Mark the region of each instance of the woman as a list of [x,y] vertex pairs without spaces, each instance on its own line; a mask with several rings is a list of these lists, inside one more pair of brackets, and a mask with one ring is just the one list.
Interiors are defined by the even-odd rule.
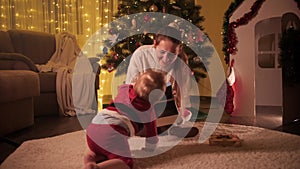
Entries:
[[[181,33],[178,29],[168,26],[161,29],[156,35],[153,45],[145,45],[138,48],[133,54],[130,61],[126,77],[126,83],[131,83],[135,78],[138,74],[143,72],[150,68],[151,69],[158,69],[163,71],[168,74],[167,79],[167,91],[171,91],[171,97],[167,94],[167,99],[174,97],[177,109],[180,113],[180,120],[175,123],[179,123],[190,120],[192,114],[189,110],[191,106],[190,99],[188,93],[190,77],[190,70],[187,64],[187,58],[186,54],[182,51],[181,37]],[[167,108],[161,115],[156,115],[159,117],[169,116],[171,115],[178,114],[178,111],[170,111],[169,112]],[[167,129],[166,128],[159,128],[159,134]],[[169,125],[174,124],[171,121]],[[168,108],[168,102],[167,105]]]

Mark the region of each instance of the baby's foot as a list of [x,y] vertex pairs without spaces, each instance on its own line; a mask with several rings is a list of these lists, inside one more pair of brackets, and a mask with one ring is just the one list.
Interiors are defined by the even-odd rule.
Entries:
[[95,162],[90,162],[86,164],[85,169],[100,169]]
[[90,151],[86,153],[84,157],[84,164],[87,164],[93,162],[95,163],[96,161],[96,154],[94,152]]

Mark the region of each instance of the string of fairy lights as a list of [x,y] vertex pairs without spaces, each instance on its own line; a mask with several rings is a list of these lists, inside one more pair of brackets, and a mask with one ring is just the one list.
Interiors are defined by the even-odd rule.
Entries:
[[[100,29],[104,30],[106,26],[108,30],[109,23],[114,19],[113,15],[117,11],[118,5],[121,1],[117,0],[0,0],[0,30],[5,31],[11,29],[19,29],[46,32],[55,34],[61,32],[66,31],[76,35],[80,47],[89,46],[88,41],[95,34],[109,34],[106,32],[97,31]],[[106,85],[110,85],[111,75],[106,72],[101,70],[100,79],[100,89],[98,92],[100,106],[102,103],[102,97],[105,95],[110,94],[105,92]],[[100,42],[105,40],[106,36],[97,35],[95,41]]]
[[118,0],[61,0],[63,1],[55,0],[0,0],[0,30],[19,29],[47,32],[50,33],[58,33],[63,31],[67,31],[76,35],[77,35],[80,46],[84,44],[93,33],[113,20],[113,13],[117,10]]

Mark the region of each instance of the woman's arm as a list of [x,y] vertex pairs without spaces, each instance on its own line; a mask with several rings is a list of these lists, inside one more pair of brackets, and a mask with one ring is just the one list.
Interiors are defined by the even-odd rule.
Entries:
[[139,55],[141,55],[141,52],[138,50],[136,50],[131,57],[128,68],[126,76],[126,80],[125,83],[128,84],[132,83],[140,72],[139,70],[140,64],[139,58],[140,59]]

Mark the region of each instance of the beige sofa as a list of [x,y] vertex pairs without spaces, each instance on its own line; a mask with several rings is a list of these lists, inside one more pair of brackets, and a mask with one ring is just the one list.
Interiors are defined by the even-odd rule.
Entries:
[[[10,30],[6,31],[0,31],[0,75],[5,70],[15,70],[15,75],[13,71],[9,73],[14,76],[22,70],[34,72],[38,77],[38,95],[35,93],[30,94],[29,98],[33,97],[34,116],[58,115],[59,109],[57,100],[56,89],[56,72],[44,72],[42,73],[37,70],[36,64],[46,64],[49,60],[56,50],[56,46],[55,35],[47,33],[24,30]],[[0,123],[2,123],[2,114],[8,112],[4,112],[3,105],[11,105],[5,108],[9,110],[9,107],[13,107],[18,108],[21,113],[23,108],[17,103],[13,104],[5,98],[13,97],[17,93],[11,92],[12,93],[0,94],[0,115]],[[96,65],[96,77],[95,84],[96,88],[95,91],[99,88],[99,71]],[[7,81],[8,85],[16,85],[15,83],[20,83],[22,82],[14,81],[13,78],[9,81]],[[22,87],[28,84],[18,84],[18,86],[23,89],[17,92],[26,92],[27,89]],[[25,81],[21,83],[32,83],[33,86],[36,85],[31,82]],[[2,102],[7,101],[4,103]]]

